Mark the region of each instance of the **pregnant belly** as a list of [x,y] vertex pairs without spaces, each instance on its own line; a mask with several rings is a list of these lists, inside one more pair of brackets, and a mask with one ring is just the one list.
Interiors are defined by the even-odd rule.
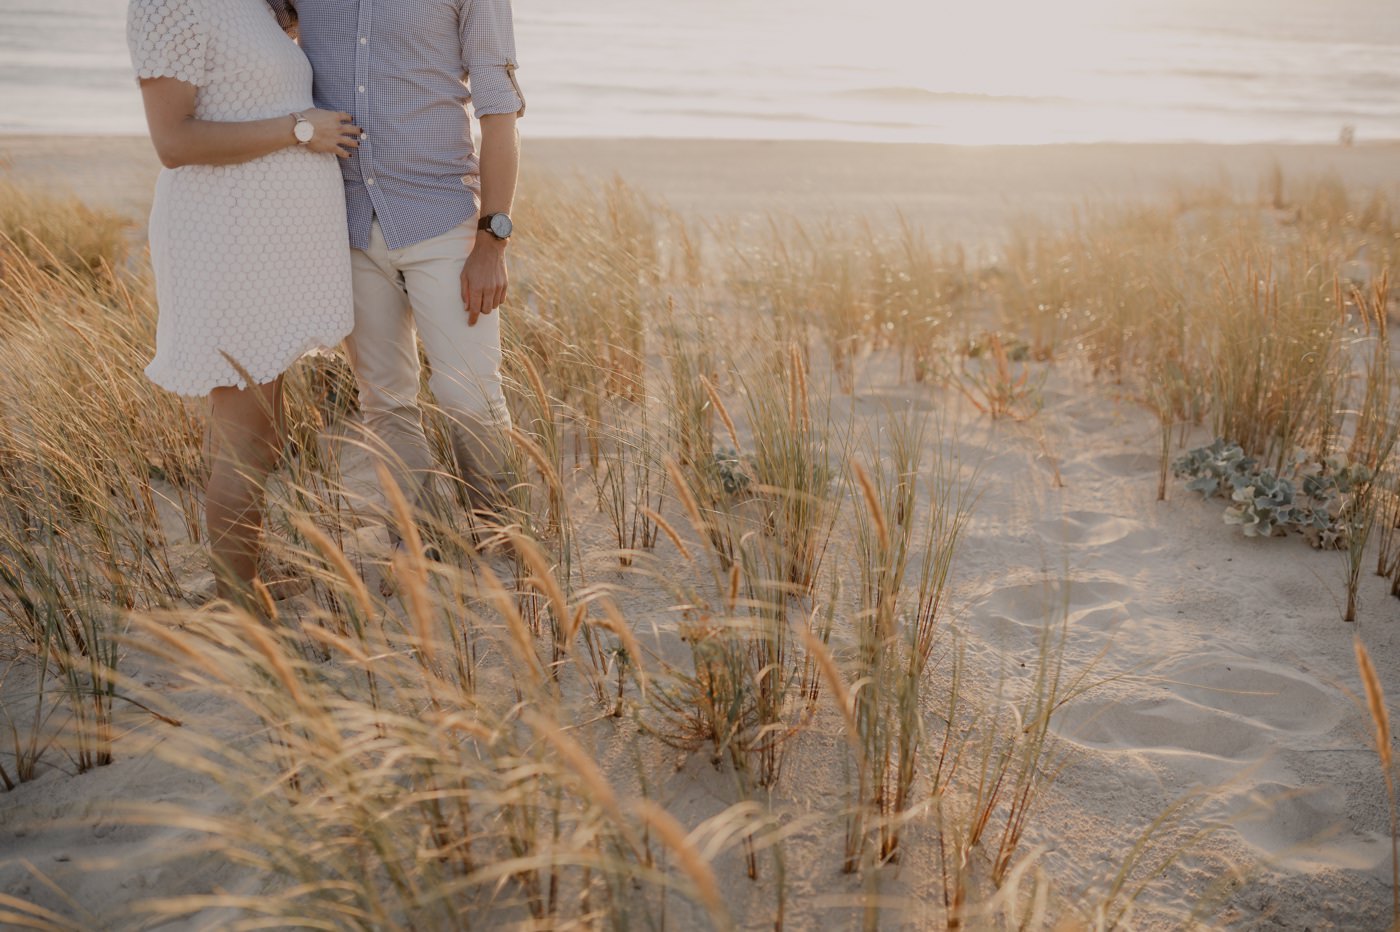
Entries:
[[161,172],[151,224],[163,223],[171,232],[184,228],[216,229],[272,236],[294,228],[333,223],[344,225],[344,199],[341,178],[334,155],[312,153],[304,148],[287,148],[248,162],[225,166],[187,166]]

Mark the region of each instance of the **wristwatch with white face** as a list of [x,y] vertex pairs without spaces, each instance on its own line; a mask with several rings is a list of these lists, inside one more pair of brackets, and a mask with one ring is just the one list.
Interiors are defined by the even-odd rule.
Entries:
[[294,135],[299,145],[306,145],[313,139],[315,132],[314,125],[301,113],[292,113],[296,121],[294,128]]
[[513,224],[509,215],[503,212],[497,212],[481,218],[478,224],[478,229],[488,232],[498,240],[507,240],[513,233]]

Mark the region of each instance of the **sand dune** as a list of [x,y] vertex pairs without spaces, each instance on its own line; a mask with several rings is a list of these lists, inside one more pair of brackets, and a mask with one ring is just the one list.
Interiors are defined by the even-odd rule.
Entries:
[[[1213,921],[1236,928],[1383,928],[1389,920],[1390,830],[1383,783],[1358,691],[1351,627],[1340,622],[1339,554],[1311,550],[1300,540],[1249,540],[1221,521],[1219,508],[1171,484],[1167,503],[1156,501],[1158,425],[1143,407],[1113,397],[1072,368],[1046,370],[1040,411],[1028,421],[991,420],[948,390],[901,386],[895,362],[876,354],[862,361],[855,396],[835,396],[866,427],[892,402],[947,410],[947,429],[968,466],[981,468],[981,498],[956,563],[954,592],[975,690],[991,695],[1001,682],[1027,677],[1045,631],[1063,631],[1065,674],[1082,692],[1052,720],[1063,768],[1037,810],[1031,842],[1066,891],[1102,882],[1135,840],[1178,800],[1192,800],[1161,832],[1198,840],[1194,852],[1143,900],[1135,927],[1171,927],[1217,879],[1228,905]],[[533,176],[579,174],[590,181],[618,174],[689,214],[756,225],[769,210],[809,217],[876,217],[896,206],[936,235],[973,244],[994,242],[1008,218],[1027,213],[1053,218],[1089,197],[1157,196],[1174,184],[1213,182],[1222,171],[1250,189],[1278,162],[1289,172],[1324,167],[1361,187],[1400,185],[1396,147],[1061,147],[973,151],[922,147],[825,146],[821,158],[799,144],[527,142]],[[163,762],[158,731],[134,736],[114,765],[77,777],[54,770],[0,798],[0,888],[17,896],[56,901],[28,863],[94,915],[152,894],[175,895],[218,887],[256,892],[259,881],[206,858],[148,866],[182,837],[169,831],[124,825],[103,813],[112,802],[178,800],[216,816],[231,804],[211,783]],[[63,187],[139,216],[149,196],[153,164],[144,140],[105,140],[94,155],[91,140],[0,139],[17,176]],[[680,817],[698,820],[733,800],[709,762],[680,754],[656,791]],[[1400,612],[1382,580],[1367,576],[1362,589],[1367,639],[1390,696],[1400,696]],[[795,894],[848,892],[830,866],[831,837],[813,828],[792,835],[788,871]],[[818,798],[841,792],[835,729],[818,733],[789,766],[805,771],[804,792]],[[217,699],[187,689],[174,670],[135,670],[177,696],[192,715],[215,721],[226,711]],[[662,605],[628,603],[628,617],[651,618],[637,630],[663,654],[680,650]],[[738,913],[756,928],[767,908],[734,865],[719,876]],[[365,528],[351,543],[369,559],[386,548],[379,528]],[[909,868],[898,894],[930,895],[931,877]],[[197,547],[181,550],[190,590],[204,586]],[[636,764],[623,747],[605,754],[620,782]],[[370,465],[350,459],[350,479],[370,488]],[[793,929],[823,914],[794,906]],[[698,915],[680,911],[677,925],[699,924]]]

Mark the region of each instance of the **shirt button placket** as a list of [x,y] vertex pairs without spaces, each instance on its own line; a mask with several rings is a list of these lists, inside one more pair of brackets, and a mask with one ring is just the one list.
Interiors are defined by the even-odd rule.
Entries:
[[[355,110],[356,124],[363,128],[366,124],[370,109],[369,95],[370,59],[369,38],[372,34],[373,0],[361,0],[359,11],[355,60],[355,79],[356,83]],[[359,169],[375,214],[380,218],[381,226],[386,222],[384,206],[375,177],[376,169],[374,158],[366,139],[362,141],[358,154]]]

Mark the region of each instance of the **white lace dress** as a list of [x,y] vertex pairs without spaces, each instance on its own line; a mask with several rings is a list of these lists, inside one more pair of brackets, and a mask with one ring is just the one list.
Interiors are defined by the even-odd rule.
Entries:
[[[342,183],[335,157],[295,145],[246,163],[224,166],[187,166],[161,172],[157,183],[149,234],[159,310],[156,355],[145,372],[158,385],[184,395],[203,396],[218,386],[245,386],[244,372],[257,384],[272,381],[309,350],[337,345],[350,331],[353,323],[349,246]],[[302,51],[279,27],[265,0],[130,0],[127,37],[137,78],[172,77],[197,86],[196,118],[239,123],[282,116],[312,108],[312,70]]]

